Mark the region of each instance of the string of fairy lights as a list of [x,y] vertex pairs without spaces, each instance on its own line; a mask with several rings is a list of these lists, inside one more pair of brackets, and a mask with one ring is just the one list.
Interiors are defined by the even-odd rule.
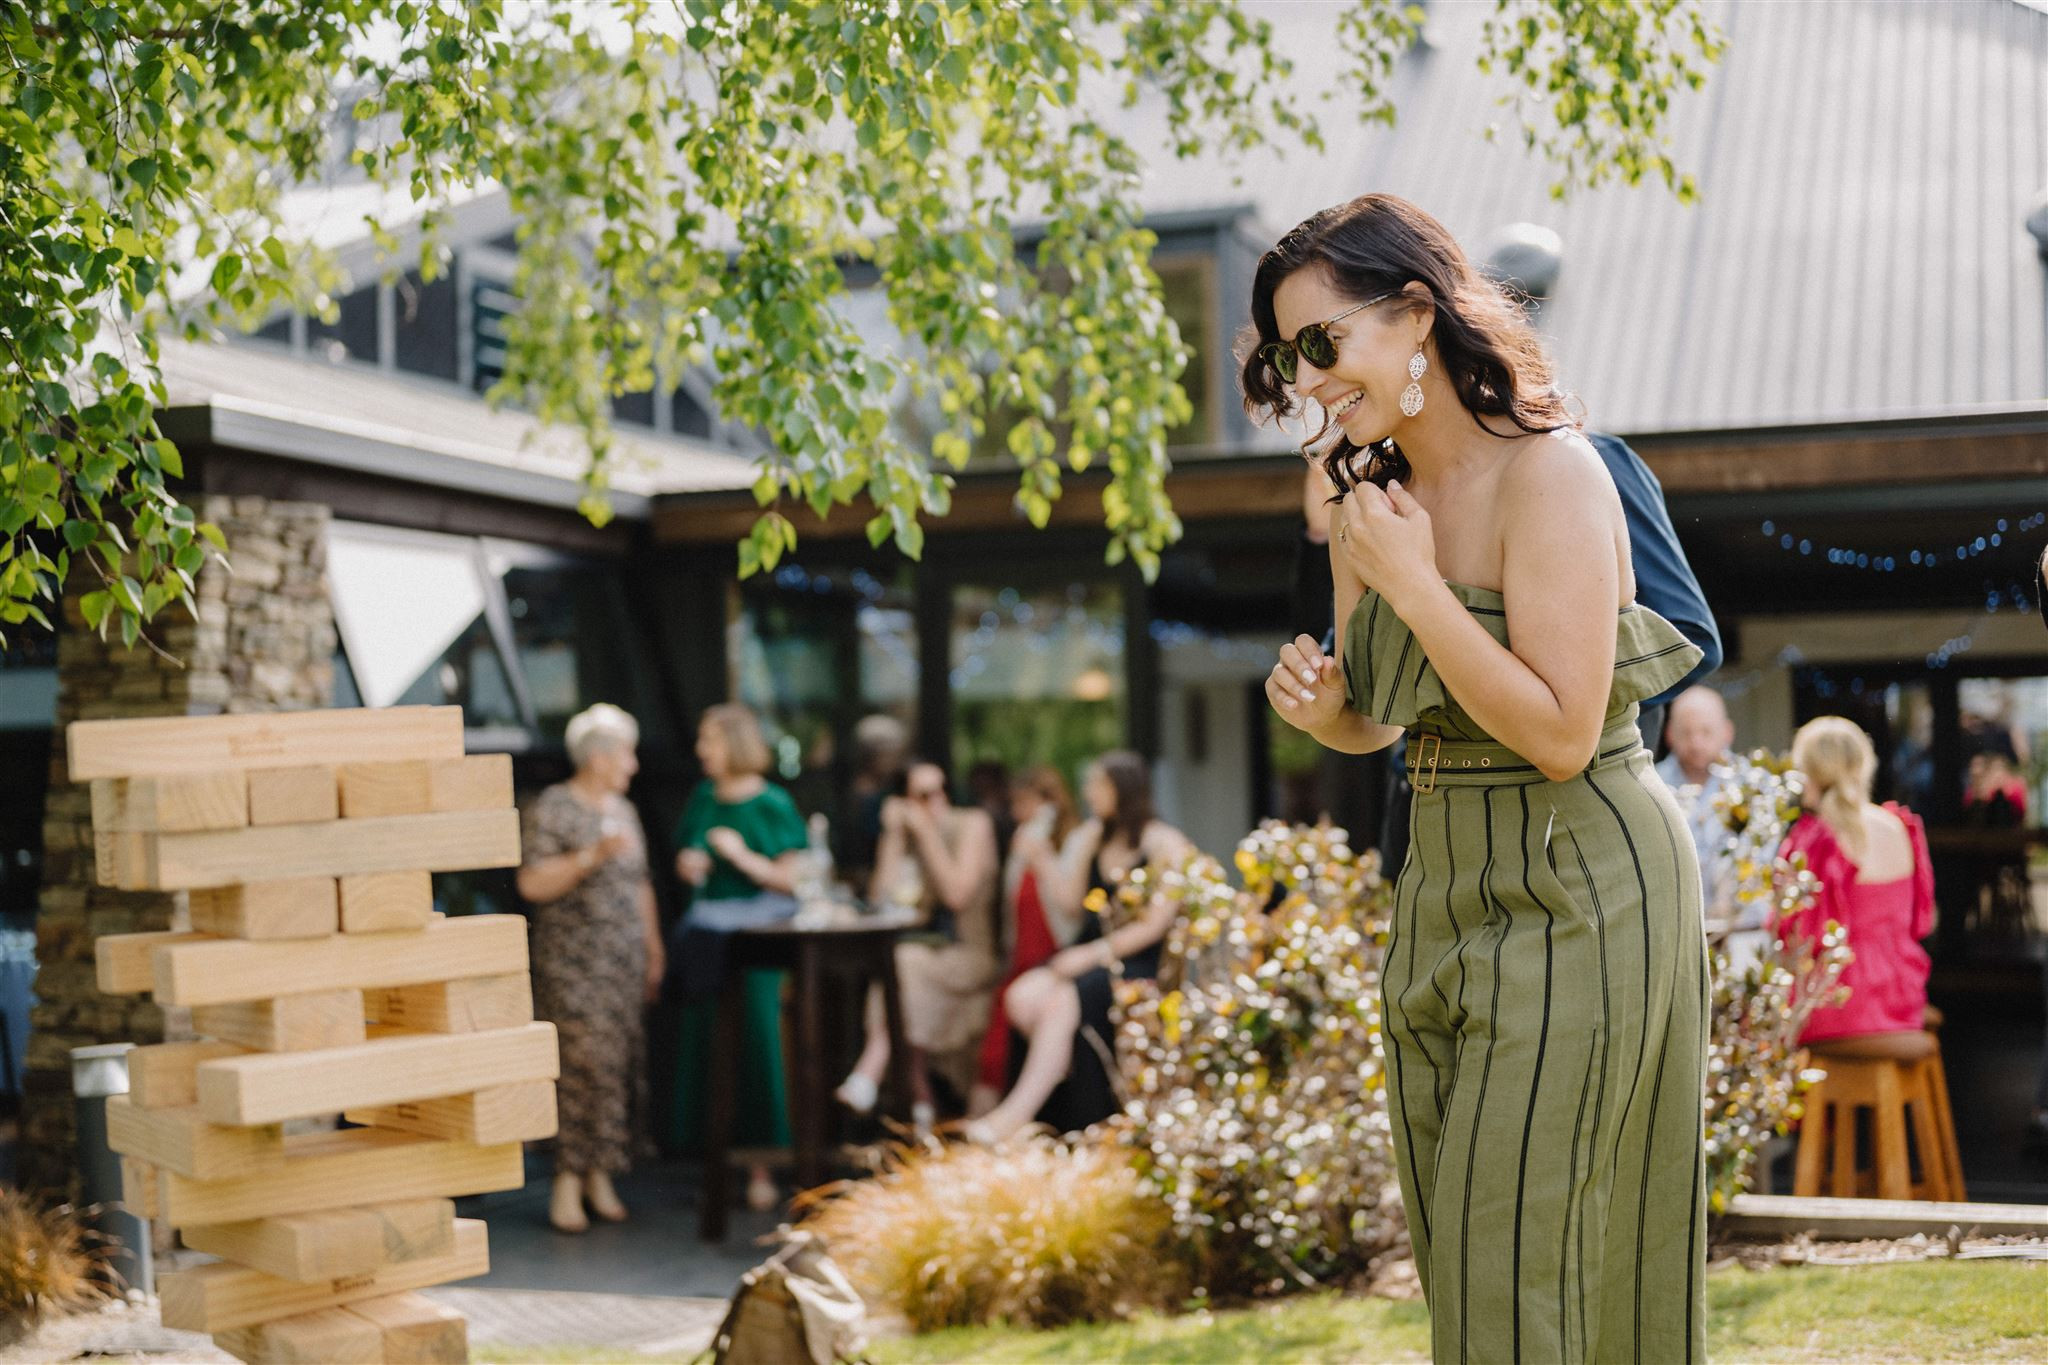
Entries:
[[1974,558],[2001,547],[2009,536],[2026,533],[2048,524],[2048,511],[2039,511],[2017,520],[1999,517],[1985,531],[1958,541],[1952,549],[1929,547],[1909,550],[1903,561],[1893,553],[1873,552],[1849,546],[1822,544],[1767,519],[1760,523],[1760,534],[1782,550],[1806,557],[1818,552],[1832,565],[1880,573],[1889,573],[1916,567],[1930,569]]

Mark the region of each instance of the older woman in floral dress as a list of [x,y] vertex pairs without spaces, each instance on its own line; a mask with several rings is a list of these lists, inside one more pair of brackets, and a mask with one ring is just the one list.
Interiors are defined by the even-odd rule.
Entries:
[[557,1026],[561,1063],[557,1089],[559,1120],[549,1221],[560,1232],[581,1232],[589,1227],[583,1204],[609,1222],[627,1217],[611,1177],[628,1169],[640,1136],[646,1086],[643,1008],[657,996],[664,973],[664,955],[640,822],[625,793],[637,769],[638,726],[629,714],[601,703],[571,719],[565,736],[575,775],[543,791],[526,813],[518,892],[532,904],[531,957],[537,1013]]

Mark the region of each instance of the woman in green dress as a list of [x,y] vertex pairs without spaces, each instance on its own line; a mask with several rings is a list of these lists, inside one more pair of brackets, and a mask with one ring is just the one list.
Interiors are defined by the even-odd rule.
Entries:
[[1674,684],[1700,656],[1668,623],[1636,604],[1626,526],[1614,485],[1567,410],[1537,336],[1510,297],[1476,271],[1441,224],[1403,200],[1372,194],[1307,219],[1261,259],[1252,292],[1257,341],[1242,371],[1248,410],[1284,417],[1313,402],[1324,420],[1322,459],[1338,493],[1329,510],[1339,632],[1333,657],[1306,634],[1284,648],[1265,688],[1278,714],[1334,750],[1363,754],[1407,736],[1414,836],[1397,887],[1381,982],[1389,1109],[1401,1186],[1439,1360],[1699,1360],[1703,1352],[1704,1201],[1702,1123],[1708,980],[1697,861],[1685,821],[1636,734],[1637,702]]
[[[717,991],[724,966],[718,949],[725,934],[750,924],[789,918],[797,908],[792,896],[807,841],[805,823],[787,792],[765,779],[771,756],[755,715],[743,705],[728,702],[708,708],[700,722],[695,752],[706,776],[691,797],[674,833],[677,875],[696,889],[673,960],[686,985],[678,1058],[674,1135],[679,1147],[699,1144],[705,1106],[703,1087]],[[786,1148],[790,1142],[781,1021],[786,972],[748,969],[743,974],[743,1034],[737,1097],[737,1146]],[[772,1208],[780,1198],[768,1167],[753,1165],[746,1197],[753,1208]]]

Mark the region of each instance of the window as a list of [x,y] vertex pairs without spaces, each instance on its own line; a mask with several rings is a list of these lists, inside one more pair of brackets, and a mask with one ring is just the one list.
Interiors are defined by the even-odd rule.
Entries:
[[1962,745],[1963,823],[1981,828],[2048,828],[2044,799],[2048,797],[2048,677],[2016,678],[1964,678],[1958,682],[1958,706]]
[[335,323],[329,324],[309,315],[307,322],[308,349],[317,358],[336,358],[331,353],[338,347],[347,357],[375,364],[378,358],[377,286],[373,284],[345,295],[339,302],[339,315]]
[[1177,254],[1155,257],[1154,268],[1162,282],[1166,311],[1178,328],[1183,344],[1191,352],[1187,366],[1179,378],[1192,406],[1192,418],[1170,431],[1170,446],[1204,446],[1220,440],[1214,392],[1210,379],[1217,346],[1216,325],[1217,309],[1214,262],[1208,255]]
[[487,594],[475,540],[337,523],[329,531],[329,577],[339,636],[346,652],[347,681],[365,705],[451,704],[464,706],[466,723],[473,728],[524,724],[513,684],[486,618]]
[[425,282],[417,271],[407,271],[395,285],[395,365],[400,370],[454,382],[459,379],[456,286],[452,277],[445,273],[431,282]]
[[977,762],[996,760],[1011,770],[1047,762],[1073,780],[1090,759],[1124,744],[1126,708],[1122,588],[1111,580],[1028,588],[963,585],[953,591],[950,661],[952,698],[952,757],[955,773],[964,775]]
[[330,588],[342,650],[335,667],[335,705],[384,706],[407,704],[460,704],[469,729],[513,731],[471,746],[524,748],[534,737],[558,742],[571,716],[600,699],[623,706],[652,725],[659,715],[644,695],[649,679],[615,568],[527,544],[337,522],[330,527],[328,553]]
[[664,714],[648,700],[651,673],[628,612],[618,571],[610,565],[585,561],[506,542],[486,542],[486,562],[504,591],[513,654],[540,733],[551,740],[560,739],[571,716],[597,701],[609,701],[632,712],[643,726],[643,741]]
[[774,777],[789,787],[801,810],[838,815],[837,794],[852,774],[851,736],[860,717],[881,711],[895,716],[914,734],[918,673],[917,641],[908,566],[896,566],[884,578],[861,568],[811,568],[786,563],[764,580],[744,587],[729,631],[730,694],[757,712],[774,756]]

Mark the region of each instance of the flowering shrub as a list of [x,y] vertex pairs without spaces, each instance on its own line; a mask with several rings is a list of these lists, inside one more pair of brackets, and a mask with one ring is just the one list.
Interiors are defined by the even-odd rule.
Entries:
[[1164,1203],[1199,1283],[1215,1295],[1278,1291],[1349,1277],[1406,1239],[1396,1188],[1379,1036],[1378,983],[1390,894],[1375,853],[1354,854],[1342,829],[1268,821],[1241,842],[1235,857],[1244,887],[1233,887],[1215,859],[1199,854],[1178,867],[1143,870],[1118,890],[1126,908],[1163,894],[1181,902],[1159,982],[1129,982],[1119,989],[1119,1059],[1127,1100],[1121,1134],[1136,1154],[1140,1181]]
[[1845,997],[1838,981],[1851,956],[1842,927],[1830,921],[1819,942],[1783,939],[1778,923],[1812,906],[1819,886],[1800,854],[1789,860],[1777,853],[1799,809],[1801,777],[1786,761],[1760,750],[1712,770],[1708,792],[1727,829],[1722,851],[1732,872],[1737,924],[1761,919],[1763,930],[1714,934],[1712,1020],[1705,1104],[1705,1145],[1710,1209],[1717,1213],[1751,1184],[1756,1151],[1772,1134],[1784,1134],[1801,1112],[1800,1097],[1821,1074],[1808,1068],[1798,1041],[1814,1009]]

